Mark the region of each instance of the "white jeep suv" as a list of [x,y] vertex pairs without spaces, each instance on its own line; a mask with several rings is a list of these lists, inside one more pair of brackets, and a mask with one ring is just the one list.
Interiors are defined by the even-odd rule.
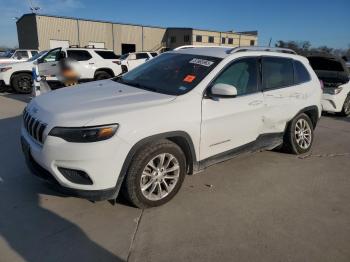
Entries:
[[300,154],[309,151],[314,139],[313,133],[321,113],[321,84],[306,58],[297,55],[285,49],[231,48],[212,47],[208,48],[192,48],[164,53],[120,77],[103,81],[87,83],[71,89],[62,89],[42,95],[32,100],[24,110],[21,134],[22,147],[29,167],[36,175],[52,181],[64,192],[93,200],[114,199],[121,188],[133,205],[143,208],[160,205],[170,200],[179,190],[186,174],[193,174],[211,165],[231,158],[242,152],[249,152],[280,147],[291,153]]

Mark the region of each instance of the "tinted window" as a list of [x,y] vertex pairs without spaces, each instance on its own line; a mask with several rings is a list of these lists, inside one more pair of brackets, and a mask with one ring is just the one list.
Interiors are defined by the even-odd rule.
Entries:
[[152,57],[155,57],[159,54],[157,53],[153,52],[151,53]]
[[241,95],[253,93],[257,91],[257,68],[258,63],[256,58],[245,58],[247,59],[242,59],[232,64],[219,75],[215,80],[213,84],[222,83],[232,85],[236,87],[238,95]]
[[27,51],[16,51],[15,56],[17,58],[22,58],[20,59],[27,58],[28,58],[28,54]]
[[232,46],[233,42],[233,38],[228,38],[228,44],[231,44]]
[[293,64],[291,59],[283,58],[268,57],[263,59],[263,89],[275,89],[290,86],[294,84],[294,79]]
[[104,59],[118,59],[118,56],[112,51],[95,51],[96,55],[97,54]]
[[197,35],[196,38],[196,42],[202,42],[202,36],[201,35]]
[[136,59],[145,59],[149,58],[148,54],[146,53],[137,53],[136,55]]
[[68,58],[75,59],[73,60],[80,61],[86,61],[92,58],[92,57],[88,51],[82,50],[67,50],[67,52]]
[[300,61],[294,61],[294,76],[295,84],[298,84],[310,81],[311,79],[309,74],[307,70],[304,66]]
[[214,43],[214,37],[213,36],[209,36],[208,41],[210,43]]
[[116,80],[129,85],[156,92],[174,95],[180,95],[188,92],[196,86],[222,59],[220,58],[188,54],[170,53],[165,53],[137,67]]

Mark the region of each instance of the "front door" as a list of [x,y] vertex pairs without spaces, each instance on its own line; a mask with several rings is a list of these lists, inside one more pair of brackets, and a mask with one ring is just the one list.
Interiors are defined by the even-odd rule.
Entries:
[[59,62],[59,53],[61,52],[61,48],[57,48],[50,50],[48,53],[38,60],[38,65],[39,75],[42,76],[55,76],[59,75],[60,71]]
[[265,107],[262,93],[259,89],[259,78],[258,59],[253,57],[240,59],[232,63],[218,75],[211,85],[212,86],[218,83],[223,83],[235,86],[237,90],[237,96],[233,98],[204,98],[202,101],[202,114],[201,135],[200,160],[202,160],[239,147],[255,141],[260,134],[263,124],[263,112]]

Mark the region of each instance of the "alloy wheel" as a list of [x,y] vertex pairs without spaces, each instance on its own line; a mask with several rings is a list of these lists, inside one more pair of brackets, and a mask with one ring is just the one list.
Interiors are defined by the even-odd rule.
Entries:
[[153,201],[157,201],[162,199],[171,193],[175,187],[179,179],[180,171],[180,167],[179,162],[173,154],[167,153],[162,153],[151,159],[145,167],[142,173],[140,181],[141,192],[146,199]]
[[295,129],[295,137],[296,141],[300,148],[304,149],[304,150],[309,148],[311,144],[312,140],[312,132],[311,128],[309,124],[305,119],[301,118],[296,122]]

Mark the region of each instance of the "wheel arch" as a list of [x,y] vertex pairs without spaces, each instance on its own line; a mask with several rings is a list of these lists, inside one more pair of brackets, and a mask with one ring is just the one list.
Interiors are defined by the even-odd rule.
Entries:
[[95,77],[97,76],[95,75],[99,72],[105,72],[109,74],[113,77],[115,76],[115,75],[112,69],[103,67],[104,68],[99,68],[95,71],[94,76]]
[[137,152],[147,145],[153,142],[158,141],[162,139],[167,139],[178,145],[183,151],[186,157],[187,173],[192,174],[197,167],[197,160],[194,145],[192,140],[189,134],[183,131],[171,131],[173,132],[168,132],[150,136],[142,139],[135,144],[133,146],[130,150],[124,162],[119,175],[116,186],[116,195],[118,194],[127,172],[132,161]]
[[12,73],[10,77],[10,83],[12,86],[13,77],[14,77],[19,74],[24,73],[28,74],[32,76],[32,72],[28,70],[20,70],[22,71],[17,71]]
[[298,114],[304,113],[310,118],[313,125],[314,130],[315,129],[317,125],[319,118],[319,110],[317,106],[308,106],[299,111],[295,116],[300,115]]

